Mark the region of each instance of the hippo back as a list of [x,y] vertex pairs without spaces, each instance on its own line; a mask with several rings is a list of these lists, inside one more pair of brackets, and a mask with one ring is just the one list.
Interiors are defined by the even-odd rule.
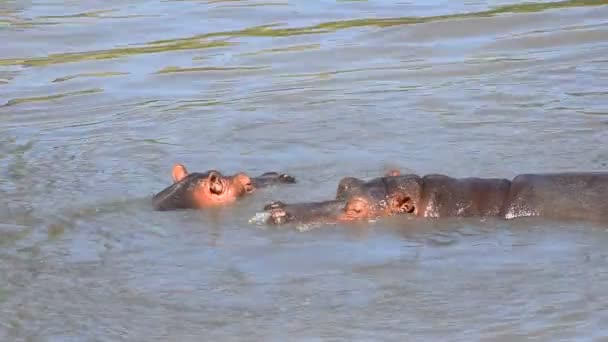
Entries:
[[598,172],[589,172],[585,173],[522,174],[516,177],[512,182],[507,204],[504,211],[504,217],[508,219],[527,216],[540,216],[555,219],[563,219],[608,220],[608,203],[606,196],[608,192],[608,173]]
[[442,175],[426,175],[423,179],[423,188],[422,209],[419,213],[420,216],[429,217],[448,217],[495,216],[500,214],[506,200],[510,186],[510,181],[506,179],[496,178],[454,178]]

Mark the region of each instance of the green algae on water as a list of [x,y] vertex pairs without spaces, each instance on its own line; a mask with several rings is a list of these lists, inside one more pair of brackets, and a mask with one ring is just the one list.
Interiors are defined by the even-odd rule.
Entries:
[[241,56],[247,56],[264,54],[269,53],[297,52],[309,50],[318,49],[322,46],[319,44],[302,44],[300,45],[296,45],[278,48],[274,48],[264,49],[254,52],[250,52],[241,54]]
[[193,67],[185,68],[175,67],[169,66],[171,67],[166,67],[155,73],[160,74],[178,73],[189,72],[202,72],[223,71],[245,71],[266,69],[268,67]]
[[278,24],[256,26],[241,30],[207,33],[185,38],[155,41],[147,43],[142,46],[117,48],[105,50],[55,54],[44,57],[15,59],[0,59],[0,66],[4,65],[43,66],[54,64],[103,59],[121,58],[133,55],[173,51],[202,49],[227,46],[233,44],[225,41],[207,41],[208,39],[216,37],[236,38],[243,37],[280,37],[311,34],[320,34],[334,32],[338,30],[361,27],[386,27],[415,24],[457,19],[488,17],[512,13],[526,13],[539,12],[547,10],[608,5],[608,0],[566,0],[554,2],[514,4],[477,12],[451,14],[423,17],[362,18],[328,22],[306,27],[280,28]]
[[99,18],[101,14],[114,12],[113,11],[115,10],[99,10],[95,11],[86,12],[71,14],[63,15],[59,15],[41,16],[37,18],[44,19],[51,19],[72,18]]
[[72,75],[67,76],[58,78],[52,81],[52,83],[68,81],[77,78],[85,78],[106,77],[126,75],[130,73],[122,72],[101,72],[97,73],[84,73]]
[[221,41],[203,42],[197,41],[176,41],[172,43],[162,44],[152,44],[136,47],[128,47],[105,50],[83,52],[54,54],[46,57],[17,59],[4,59],[0,60],[0,66],[5,65],[20,65],[34,67],[65,63],[118,58],[135,55],[184,50],[202,49],[207,48],[222,47],[231,45],[231,43]]
[[2,303],[7,301],[10,294],[9,290],[8,290],[4,288],[0,288],[0,303]]
[[82,95],[98,93],[104,90],[100,88],[94,88],[92,89],[88,89],[84,90],[52,95],[35,97],[17,98],[6,101],[8,102],[0,107],[12,106],[25,103],[44,102],[53,100],[60,99],[67,97]]

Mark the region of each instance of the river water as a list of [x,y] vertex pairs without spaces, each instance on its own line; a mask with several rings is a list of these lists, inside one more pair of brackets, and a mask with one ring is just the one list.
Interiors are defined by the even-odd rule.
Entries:
[[[394,219],[350,226],[290,227],[276,229],[248,222],[268,200],[316,201],[332,197],[341,176],[374,177],[392,165],[410,172],[473,176],[512,177],[519,173],[608,169],[608,1],[583,0],[518,4],[516,0],[442,1],[299,1],[269,0],[247,1],[0,1],[0,341],[326,341],[350,340],[508,341],[532,339],[544,341],[606,341],[608,337],[608,235],[606,227],[578,222],[551,222],[529,219],[508,222],[478,219],[429,221]],[[299,179],[298,184],[267,189],[230,208],[204,211],[153,212],[149,196],[170,184],[170,167],[179,161],[193,171],[213,168],[228,172],[288,171]]]

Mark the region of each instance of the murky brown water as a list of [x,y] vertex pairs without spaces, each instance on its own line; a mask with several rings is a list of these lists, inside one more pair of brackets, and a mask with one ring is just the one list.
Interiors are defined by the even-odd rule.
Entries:
[[[520,172],[608,169],[608,1],[571,1],[513,5],[516,1],[183,1],[4,1],[0,5],[0,341],[392,340],[508,341],[530,339],[547,341],[608,339],[608,234],[605,227],[586,224],[542,221],[446,220],[441,221],[387,220],[368,225],[325,227],[304,232],[291,228],[276,230],[247,222],[268,200],[315,200],[333,197],[338,180],[344,176],[373,177],[389,164],[420,173],[435,172],[459,176],[513,176]],[[218,212],[153,212],[147,198],[169,184],[171,164],[184,162],[192,170],[216,169],[256,173],[272,170],[289,172],[299,178],[298,185],[271,189]]]

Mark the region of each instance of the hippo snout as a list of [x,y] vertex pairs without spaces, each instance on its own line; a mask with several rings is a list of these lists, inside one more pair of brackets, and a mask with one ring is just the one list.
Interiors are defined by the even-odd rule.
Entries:
[[269,214],[271,214],[270,215],[267,220],[268,225],[269,224],[276,225],[280,225],[285,224],[292,221],[293,220],[293,216],[284,209],[282,208],[278,208],[276,209],[272,209]]
[[274,201],[264,206],[263,210],[267,211],[275,209],[284,208],[285,208],[285,204],[283,202],[279,201]]

